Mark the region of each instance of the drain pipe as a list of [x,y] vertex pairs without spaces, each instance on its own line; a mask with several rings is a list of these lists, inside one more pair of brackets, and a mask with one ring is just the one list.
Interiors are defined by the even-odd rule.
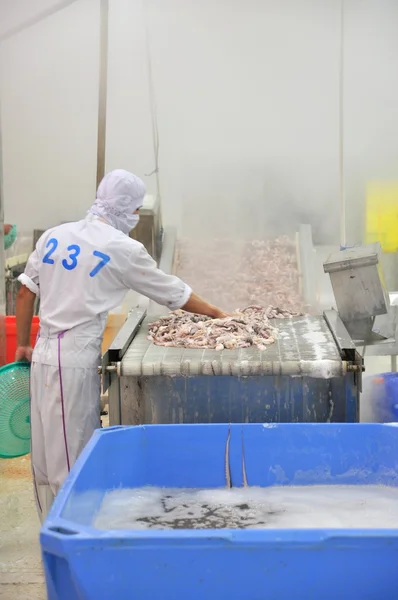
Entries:
[[100,0],[100,34],[99,57],[99,78],[98,101],[97,150],[97,162],[96,185],[97,189],[105,173],[106,155],[106,136],[107,114],[107,91],[108,69],[108,46],[109,24],[109,0]]

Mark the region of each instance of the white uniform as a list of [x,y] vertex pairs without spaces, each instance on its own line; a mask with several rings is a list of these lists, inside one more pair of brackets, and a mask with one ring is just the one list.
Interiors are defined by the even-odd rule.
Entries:
[[33,354],[31,376],[31,456],[37,503],[41,519],[44,519],[53,500],[73,464],[96,428],[100,427],[100,379],[98,372],[101,355],[101,344],[108,312],[121,304],[127,291],[132,289],[173,310],[182,307],[188,300],[192,290],[178,278],[161,272],[143,246],[93,214],[89,214],[84,220],[59,226],[46,232],[37,243],[36,249],[30,257],[24,274],[19,277],[20,282],[40,297],[40,331]]

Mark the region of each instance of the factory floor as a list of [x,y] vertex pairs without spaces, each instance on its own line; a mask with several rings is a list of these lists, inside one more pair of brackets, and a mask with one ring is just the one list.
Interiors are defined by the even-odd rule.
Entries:
[[39,521],[34,503],[29,456],[12,460],[0,460],[0,600],[7,600],[21,599],[42,600],[46,598],[44,579],[42,572],[40,550],[38,537],[39,533]]
[[[33,494],[31,473],[30,456],[10,460],[0,460],[0,600],[46,600],[47,596],[41,562],[39,539],[40,524],[36,510]],[[102,416],[103,427],[109,425],[108,416]]]

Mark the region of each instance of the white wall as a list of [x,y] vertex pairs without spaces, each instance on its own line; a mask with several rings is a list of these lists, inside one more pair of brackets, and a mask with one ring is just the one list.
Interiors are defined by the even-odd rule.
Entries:
[[[151,192],[155,190],[155,177],[145,177],[154,167],[144,22],[148,24],[160,137],[160,179],[165,219],[189,231],[202,232],[201,223],[210,234],[240,231],[262,236],[265,222],[277,226],[282,219],[308,220],[308,213],[325,233],[338,230],[338,102],[339,0],[151,0],[112,0],[110,14],[107,168],[126,167],[144,177]],[[76,4],[2,45],[1,82],[6,220],[17,221],[21,228],[47,226],[62,220],[78,218],[91,201],[95,188],[99,0],[79,0]],[[362,232],[362,206],[367,179],[398,176],[398,2],[394,0],[346,0],[346,168],[351,242],[357,242]],[[0,0],[0,22],[10,6],[32,6],[25,0]],[[51,1],[35,0],[36,8]]]
[[99,10],[97,0],[81,0],[69,8],[5,42],[1,49],[1,85],[5,219],[17,223],[22,229],[52,225],[61,221],[77,217],[89,202],[95,186],[97,120],[98,43]]

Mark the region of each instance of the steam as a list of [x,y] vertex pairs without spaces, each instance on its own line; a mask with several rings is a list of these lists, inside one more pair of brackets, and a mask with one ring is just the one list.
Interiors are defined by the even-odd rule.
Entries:
[[[262,239],[295,232],[300,222],[312,223],[315,243],[339,243],[338,106],[339,62],[339,3],[332,0],[253,0],[243,1],[143,0],[143,4],[116,0],[110,6],[108,105],[106,169],[127,168],[145,179],[149,194],[157,191],[156,174],[145,178],[155,163],[152,135],[152,119],[145,49],[145,19],[148,26],[159,135],[159,172],[164,223],[177,225],[182,237],[200,237],[205,231],[208,236]],[[3,144],[5,219],[28,233],[82,217],[93,199],[95,190],[98,83],[99,2],[81,0],[1,44],[0,78]],[[386,0],[380,5],[369,0],[360,3],[346,0],[345,158],[348,244],[362,240],[366,181],[398,178],[398,136],[394,135],[398,118],[398,3]],[[33,4],[22,0],[0,1],[0,35],[16,26]],[[37,0],[37,12],[48,9],[57,0]]]

